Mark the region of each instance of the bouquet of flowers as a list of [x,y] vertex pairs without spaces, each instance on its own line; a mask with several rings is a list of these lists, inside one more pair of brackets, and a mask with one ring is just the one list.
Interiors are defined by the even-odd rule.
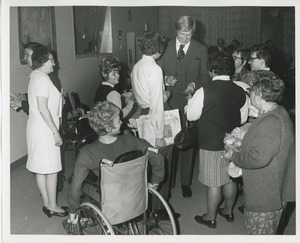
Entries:
[[[240,147],[242,144],[242,140],[246,132],[250,126],[251,125],[250,123],[246,123],[241,127],[237,127],[230,133],[226,133],[225,136],[224,141],[225,147],[224,145],[225,151],[226,151],[223,156],[226,157],[226,153],[228,153],[229,150],[234,150],[232,151],[238,152],[240,151]],[[242,170],[232,162],[230,162],[226,169],[229,175],[234,178],[239,177],[242,175]]]

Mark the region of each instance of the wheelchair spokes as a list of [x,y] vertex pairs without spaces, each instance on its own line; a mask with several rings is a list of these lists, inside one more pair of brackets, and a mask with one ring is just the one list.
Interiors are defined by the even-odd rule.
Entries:
[[122,224],[114,225],[113,228],[114,230],[116,235],[128,235],[130,234],[130,230],[129,223],[120,223]]
[[78,234],[85,235],[107,235],[114,234],[112,228],[109,223],[104,217],[103,215],[99,214],[98,209],[93,205],[89,203],[85,203],[85,205],[81,206],[79,210],[77,212],[78,218],[79,230]]

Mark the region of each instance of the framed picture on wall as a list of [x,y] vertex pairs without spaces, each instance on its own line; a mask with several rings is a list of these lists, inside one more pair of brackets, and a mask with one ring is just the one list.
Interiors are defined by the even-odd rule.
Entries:
[[100,54],[107,54],[112,53],[112,28],[111,11],[111,7],[101,6],[77,6],[73,8],[73,15],[75,46],[75,57],[77,58],[93,56],[96,56]]
[[36,42],[48,46],[52,50],[56,51],[56,37],[55,20],[54,7],[19,7],[18,10],[19,37],[19,48],[20,60],[21,64],[26,64],[26,61],[24,59],[24,45],[30,42]]

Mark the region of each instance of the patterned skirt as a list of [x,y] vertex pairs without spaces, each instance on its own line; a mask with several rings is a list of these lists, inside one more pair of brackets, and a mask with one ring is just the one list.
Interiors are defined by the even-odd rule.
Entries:
[[209,187],[219,187],[224,185],[230,182],[231,180],[229,175],[226,170],[226,168],[229,163],[230,162],[226,160],[221,157],[224,151],[211,151],[199,149],[199,173],[198,178],[201,183]]
[[277,231],[283,211],[283,209],[276,210],[269,212],[252,212],[245,209],[244,213],[245,215],[245,227],[246,229],[248,234],[253,235],[274,235],[278,232]]

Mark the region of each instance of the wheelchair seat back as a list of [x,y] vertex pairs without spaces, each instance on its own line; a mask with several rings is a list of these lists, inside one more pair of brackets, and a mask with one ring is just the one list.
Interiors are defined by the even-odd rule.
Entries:
[[[148,153],[145,154],[129,161],[115,164],[112,167],[106,164],[101,164],[101,209],[112,225],[118,224],[134,218],[142,214],[148,208],[147,177],[147,173]],[[132,157],[128,153],[126,157]],[[136,154],[136,151],[132,152]]]
[[119,155],[115,160],[113,164],[115,165],[116,164],[127,162],[129,161],[143,156],[145,154],[142,151],[138,150],[133,150],[135,151],[130,151],[126,153]]

